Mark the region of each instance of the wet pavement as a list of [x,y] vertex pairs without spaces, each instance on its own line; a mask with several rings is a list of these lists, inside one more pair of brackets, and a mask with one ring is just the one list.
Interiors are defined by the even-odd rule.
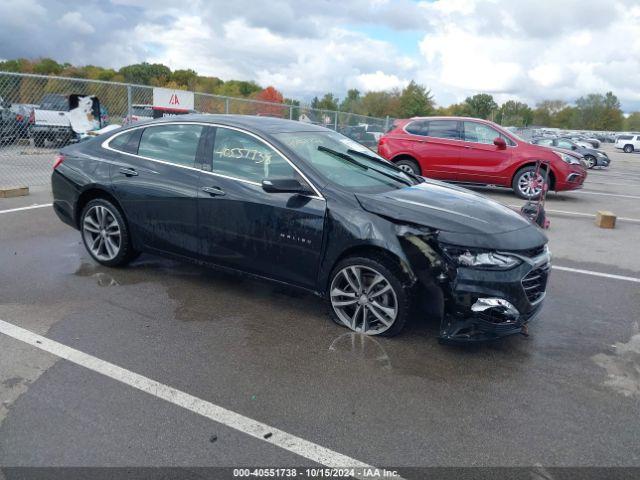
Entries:
[[[640,284],[555,270],[551,276],[546,306],[530,328],[530,335],[472,347],[441,346],[435,338],[438,325],[428,318],[417,319],[399,336],[391,339],[362,337],[330,322],[321,299],[295,290],[145,255],[124,270],[97,266],[87,255],[77,232],[59,222],[49,207],[0,215],[0,318],[92,355],[369,464],[381,466],[640,466]],[[69,466],[303,466],[312,462],[0,334],[0,466]],[[640,277],[635,240],[640,238],[640,224],[620,222],[618,229],[604,233],[594,227],[592,218],[553,217],[550,235],[555,265]],[[572,211],[618,210],[628,217],[640,218],[639,202],[631,198],[567,193]],[[613,173],[634,186],[588,185],[584,191],[600,188],[617,195],[639,196],[640,168],[626,159],[593,177],[615,184]],[[512,195],[504,203],[519,203]],[[490,192],[497,199],[507,194]],[[15,204],[0,204],[0,211]]]

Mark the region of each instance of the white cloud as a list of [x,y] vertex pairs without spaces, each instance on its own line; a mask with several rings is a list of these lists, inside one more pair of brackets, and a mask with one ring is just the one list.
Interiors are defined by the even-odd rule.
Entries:
[[69,29],[76,33],[85,34],[90,34],[95,32],[94,28],[87,20],[83,18],[80,12],[75,11],[65,13],[57,22],[60,27]]
[[376,90],[390,90],[396,88],[404,88],[409,82],[408,80],[399,78],[393,74],[386,74],[378,69],[376,72],[372,73],[361,74],[356,77],[357,83],[357,87],[365,91]]

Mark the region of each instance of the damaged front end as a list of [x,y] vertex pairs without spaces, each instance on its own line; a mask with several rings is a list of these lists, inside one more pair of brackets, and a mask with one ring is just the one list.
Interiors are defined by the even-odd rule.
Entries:
[[396,230],[414,271],[430,298],[435,298],[440,305],[441,321],[438,339],[443,343],[464,343],[485,341],[519,333],[527,335],[527,325],[539,312],[544,300],[548,276],[551,266],[551,256],[546,244],[526,250],[508,250],[475,249],[444,244],[438,232],[422,227],[398,225]]

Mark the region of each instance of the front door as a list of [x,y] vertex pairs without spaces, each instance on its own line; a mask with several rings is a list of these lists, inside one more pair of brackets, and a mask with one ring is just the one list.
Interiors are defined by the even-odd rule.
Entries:
[[288,161],[266,142],[254,135],[241,130],[218,126],[214,133],[213,151],[208,152],[210,162],[205,161],[200,175],[201,193],[198,204],[201,245],[203,258],[213,263],[314,289],[321,254],[326,201],[317,195],[302,195],[286,193],[266,193],[261,186],[262,179],[294,178],[304,181],[300,174]]
[[[508,138],[488,125],[479,122],[469,121],[463,121],[463,130],[464,148],[461,155],[458,172],[458,181],[463,182],[503,185],[508,185],[510,181],[509,170],[509,163],[512,154],[510,146],[514,143]],[[507,145],[507,149],[500,149],[493,142],[498,137],[504,139]]]
[[[179,124],[162,124],[145,127],[133,148],[131,142],[125,142],[119,147],[118,136],[110,142],[109,147],[118,151],[118,161],[112,165],[111,176],[115,195],[125,211],[134,238],[148,248],[189,256],[198,255],[199,239],[197,229],[197,200],[199,192],[200,172],[196,167],[196,156],[200,146],[202,132],[206,129],[203,125],[183,123]],[[130,132],[140,134],[138,128]]]
[[455,120],[424,120],[420,137],[416,138],[415,150],[424,176],[431,178],[450,181],[456,181],[457,177],[459,160],[463,146],[460,139],[459,122]]

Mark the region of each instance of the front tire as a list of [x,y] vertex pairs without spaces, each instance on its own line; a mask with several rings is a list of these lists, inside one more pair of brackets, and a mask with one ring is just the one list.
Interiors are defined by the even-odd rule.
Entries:
[[330,316],[334,322],[356,332],[368,335],[393,336],[399,334],[406,324],[411,310],[411,286],[400,268],[383,254],[369,257],[359,256],[348,257],[337,264],[331,275],[327,299]]
[[395,162],[395,165],[402,170],[406,172],[411,173],[418,176],[422,175],[421,169],[419,165],[415,160],[407,158],[403,158]]
[[588,169],[592,169],[597,163],[596,158],[591,155],[586,155],[585,158],[585,160],[587,164]]
[[548,175],[545,170],[541,170],[536,179],[535,174],[536,167],[532,166],[521,168],[512,179],[512,188],[518,197],[527,200],[537,200],[542,192],[542,185],[544,180],[544,176]]
[[623,149],[624,152],[627,153],[631,153],[635,150],[634,149],[633,145],[625,145]]
[[129,231],[124,217],[118,208],[106,199],[94,199],[85,206],[81,215],[80,228],[84,245],[93,259],[103,265],[110,267],[117,267],[127,265],[137,254],[133,248]]

